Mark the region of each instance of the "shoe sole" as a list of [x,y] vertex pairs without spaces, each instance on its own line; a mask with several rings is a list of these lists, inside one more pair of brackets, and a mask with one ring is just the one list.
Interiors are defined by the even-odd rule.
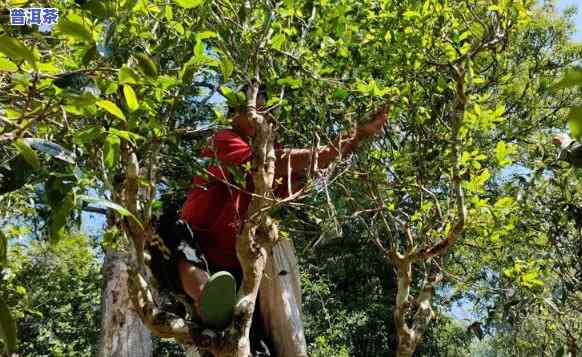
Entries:
[[202,322],[207,326],[218,329],[224,329],[231,321],[236,299],[236,283],[234,277],[228,272],[223,271],[213,274],[205,285],[202,294],[200,306]]

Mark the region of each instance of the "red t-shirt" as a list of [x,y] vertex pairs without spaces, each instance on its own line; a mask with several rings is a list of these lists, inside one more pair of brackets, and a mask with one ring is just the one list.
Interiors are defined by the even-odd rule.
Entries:
[[[193,184],[197,185],[189,193],[187,199],[182,208],[182,218],[189,223],[195,235],[199,238],[201,249],[209,263],[219,269],[225,269],[240,268],[236,253],[236,238],[245,219],[251,197],[247,192],[254,192],[251,174],[247,174],[245,191],[239,190],[220,181],[223,180],[236,185],[227,167],[239,167],[248,162],[252,154],[252,147],[232,130],[225,129],[217,131],[210,141],[210,145],[201,152],[201,157],[212,157],[217,159],[218,164],[208,166],[209,178],[193,177]],[[274,192],[277,197],[284,197],[288,195],[287,179],[283,178],[274,188]],[[298,175],[291,175],[292,182],[297,183]]]

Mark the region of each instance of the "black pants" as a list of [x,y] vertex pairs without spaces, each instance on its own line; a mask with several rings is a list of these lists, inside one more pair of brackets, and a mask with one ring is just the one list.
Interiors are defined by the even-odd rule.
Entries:
[[[183,294],[187,296],[183,290],[180,277],[178,270],[178,261],[183,258],[189,263],[211,274],[221,271],[228,271],[235,279],[237,286],[237,291],[241,286],[243,274],[241,269],[225,269],[208,264],[192,232],[184,221],[178,221],[171,228],[165,232],[158,232],[163,242],[155,241],[148,246],[152,257],[151,268],[153,273],[161,287],[177,293]],[[252,356],[274,356],[272,344],[267,336],[260,311],[260,300],[258,296],[253,315],[250,333],[250,340]]]

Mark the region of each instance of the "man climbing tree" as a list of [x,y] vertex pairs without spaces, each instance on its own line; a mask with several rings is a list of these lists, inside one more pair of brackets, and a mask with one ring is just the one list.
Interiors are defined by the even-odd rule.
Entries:
[[[223,129],[216,132],[201,153],[202,157],[210,158],[212,162],[207,169],[207,177],[195,176],[192,181],[193,186],[181,210],[181,220],[177,222],[164,221],[159,233],[163,241],[156,240],[152,242],[153,268],[159,278],[173,280],[169,285],[178,291],[183,292],[192,300],[193,311],[205,325],[218,329],[226,328],[231,319],[236,298],[236,291],[242,280],[242,273],[236,250],[236,238],[243,224],[254,189],[251,173],[246,169],[253,153],[250,143],[256,134],[253,121],[246,111],[235,111],[232,120],[232,129]],[[339,157],[353,151],[361,141],[379,132],[387,121],[389,108],[385,105],[375,112],[371,120],[359,128],[341,134],[329,145],[317,148],[291,149],[277,148],[276,152],[274,193],[276,198],[285,198],[300,190],[302,181],[312,172],[326,168]],[[260,309],[256,308],[250,335],[252,355],[277,355],[277,347],[268,339],[269,333],[265,333],[260,315]],[[245,171],[244,187],[239,187],[232,170]],[[267,102],[263,87],[257,102],[258,109],[262,110]],[[162,255],[165,250],[165,261]]]

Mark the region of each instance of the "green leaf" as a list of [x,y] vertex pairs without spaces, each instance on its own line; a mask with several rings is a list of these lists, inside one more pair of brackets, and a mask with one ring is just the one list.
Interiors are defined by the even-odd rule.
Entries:
[[195,38],[197,42],[200,41],[210,38],[213,38],[218,36],[216,32],[210,31],[202,31],[204,32],[197,33]]
[[273,49],[280,50],[286,39],[286,37],[284,33],[279,33],[272,38],[272,43],[271,45]]
[[39,151],[57,159],[73,164],[75,163],[76,157],[74,153],[53,142],[44,139],[32,138],[25,138],[24,141],[33,148]]
[[565,72],[564,76],[555,86],[556,89],[561,89],[568,88],[576,86],[582,86],[582,69],[578,68],[576,69],[570,69]]
[[40,169],[41,165],[37,155],[33,149],[22,139],[18,139],[14,144],[14,145],[19,152],[27,163],[37,170]]
[[113,134],[109,134],[105,140],[103,151],[104,161],[105,166],[110,169],[115,165],[118,160],[120,153],[120,140],[119,136]]
[[25,160],[20,154],[10,161],[0,164],[0,195],[6,193],[14,191],[20,188],[29,182],[34,178],[34,169]]
[[496,157],[498,165],[502,166],[503,165],[505,161],[505,157],[507,156],[507,146],[505,142],[501,141],[497,143],[496,150]]
[[267,106],[268,108],[272,106],[280,104],[282,102],[280,98],[278,97],[272,97],[271,99],[270,97],[266,104],[266,108]]
[[183,26],[180,22],[173,22],[173,26],[176,31],[179,35],[183,35],[185,34],[185,30]]
[[63,235],[67,221],[67,218],[70,216],[71,212],[75,205],[75,197],[73,192],[68,192],[59,203],[53,206],[49,218],[49,225],[50,243],[53,244],[59,241]]
[[156,64],[155,63],[147,54],[143,53],[138,53],[134,55],[134,56],[138,62],[139,66],[142,71],[146,76],[154,78],[158,76],[158,69]]
[[539,273],[536,271],[530,271],[523,275],[521,279],[522,279],[523,286],[524,285],[528,287],[540,286],[544,285],[544,284],[543,280],[539,279]]
[[403,13],[403,16],[406,20],[410,20],[414,18],[419,17],[420,14],[418,12],[410,10],[408,10]]
[[15,351],[16,347],[17,340],[16,333],[16,325],[6,304],[4,298],[0,298],[0,339],[4,342],[7,352],[10,354]]
[[578,140],[582,137],[582,106],[571,107],[568,117],[568,121],[569,127],[571,131],[572,136]]
[[229,105],[230,106],[234,108],[237,108],[243,105],[245,105],[245,100],[244,93],[241,92],[237,93],[235,92],[231,89],[223,85],[220,89],[220,94],[226,98]]
[[284,86],[287,86],[293,89],[297,89],[301,87],[302,82],[301,78],[294,78],[290,76],[277,80],[277,84]]
[[104,95],[107,96],[111,95],[117,92],[119,85],[117,82],[113,81],[110,81],[105,88]]
[[14,72],[18,70],[18,69],[17,65],[8,59],[6,58],[0,58],[0,71]]
[[81,5],[82,8],[88,11],[95,17],[102,19],[112,16],[112,7],[110,1],[96,0],[90,0],[85,3]]
[[143,225],[141,221],[128,210],[120,205],[111,201],[105,199],[94,197],[83,195],[79,195],[78,198],[82,201],[86,202],[90,204],[95,204],[104,206],[115,211],[122,216],[126,217],[130,217],[132,219],[143,229]]
[[84,19],[78,15],[74,14],[69,14],[68,16],[60,20],[58,26],[57,24],[57,29],[61,32],[66,35],[74,38],[78,40],[87,42],[92,44],[94,41],[92,36],[91,31],[87,25],[88,21]]
[[362,81],[363,82],[358,82],[356,85],[356,90],[361,93],[363,94],[368,93],[370,89],[369,90],[370,86],[368,84]]
[[220,63],[221,71],[222,72],[224,81],[228,80],[232,74],[234,70],[234,66],[232,62],[227,58],[223,57]]
[[338,88],[334,93],[334,96],[339,99],[346,99],[348,96],[348,92],[346,90]]
[[120,69],[118,79],[120,84],[137,84],[139,81],[139,75],[132,69],[128,67],[124,66]]
[[120,235],[121,237],[120,231],[117,227],[113,226],[105,231],[103,235],[102,245],[108,248],[117,249],[119,245]]
[[195,8],[203,4],[204,0],[176,0],[176,4],[182,8],[191,9]]
[[0,35],[0,52],[4,53],[9,57],[14,60],[24,60],[30,64],[36,71],[37,69],[36,62],[32,51],[25,46],[22,42],[5,34]]
[[194,57],[197,62],[203,62],[206,56],[205,57],[204,49],[205,47],[203,41],[197,41],[194,47]]
[[128,131],[124,131],[113,128],[109,129],[109,133],[117,136],[133,143],[137,140],[142,140],[145,138],[139,135]]
[[96,104],[111,114],[122,120],[126,120],[126,119],[123,113],[119,107],[114,103],[108,100],[101,100],[96,103]]
[[133,112],[138,109],[139,106],[136,94],[135,93],[131,86],[127,85],[123,85],[123,91],[128,108],[129,108],[130,112]]
[[100,127],[92,127],[85,130],[76,133],[74,139],[75,144],[80,145],[84,145],[91,144],[94,139],[102,133],[104,129]]

